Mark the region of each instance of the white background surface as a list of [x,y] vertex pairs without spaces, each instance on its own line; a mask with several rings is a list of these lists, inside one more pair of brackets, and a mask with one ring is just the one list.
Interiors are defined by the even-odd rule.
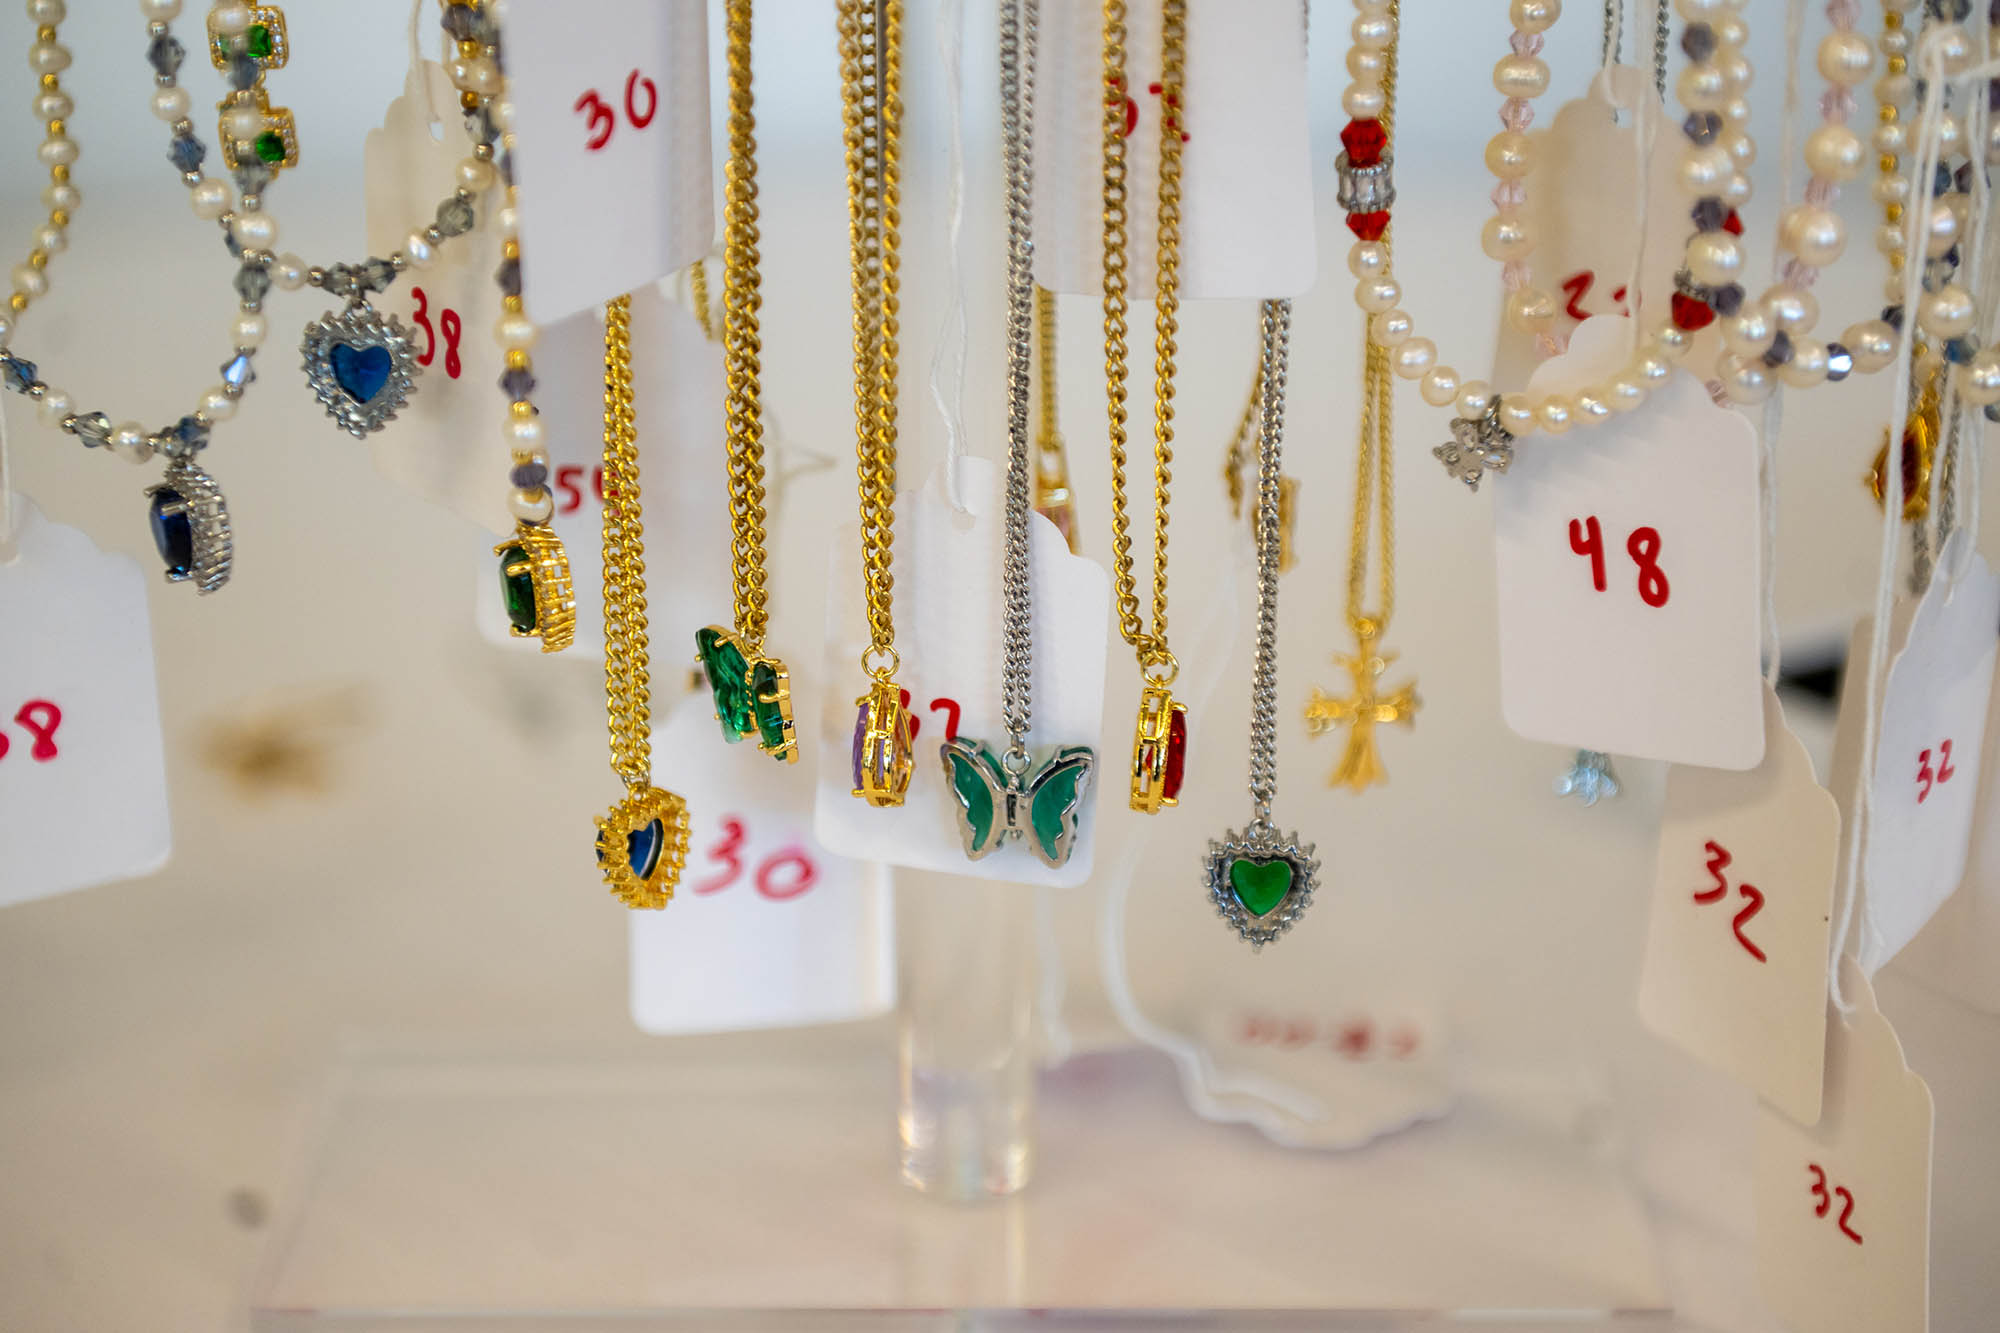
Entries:
[[[0,920],[0,1320],[7,1330],[229,1328],[265,1238],[256,1224],[303,1132],[321,1072],[352,1036],[417,1031],[451,1040],[626,1031],[625,925],[590,863],[591,818],[613,799],[595,668],[492,652],[472,631],[465,570],[491,539],[382,483],[363,449],[330,427],[300,388],[288,340],[321,306],[279,293],[258,389],[209,455],[235,503],[240,573],[221,597],[152,593],[179,852],[160,877],[7,910]],[[1318,829],[1338,868],[1307,926],[1259,960],[1258,983],[1306,992],[1356,959],[1394,959],[1402,981],[1434,991],[1465,1048],[1495,1067],[1603,1069],[1614,1084],[1676,1303],[1706,1327],[1764,1329],[1748,1266],[1750,1097],[1640,1031],[1634,997],[1661,784],[1656,765],[1621,765],[1627,795],[1590,811],[1546,795],[1567,754],[1511,738],[1498,719],[1489,513],[1428,458],[1447,423],[1404,396],[1400,613],[1391,637],[1427,700],[1416,731],[1384,738],[1393,784],[1357,800],[1318,787],[1334,756],[1310,745],[1287,703],[1281,809]],[[213,379],[232,305],[216,231],[188,213],[149,110],[142,23],[128,5],[79,6],[68,27],[84,205],[19,345],[84,404],[166,421]],[[758,32],[767,394],[793,433],[844,459],[849,448],[848,303],[831,6],[766,0]],[[1410,7],[1397,224],[1411,310],[1467,375],[1489,354],[1498,278],[1475,247],[1490,185],[1477,157],[1497,104],[1487,76],[1506,39],[1502,5]],[[1312,82],[1322,279],[1297,310],[1287,460],[1304,485],[1298,569],[1285,577],[1283,697],[1300,700],[1337,650],[1358,356],[1330,182],[1347,6],[1316,6]],[[1997,1294],[1990,1258],[2000,1183],[2000,1026],[1905,980],[1892,965],[1879,989],[1938,1105],[1935,1327],[1978,1328]],[[270,193],[286,245],[318,261],[361,257],[360,138],[402,83],[401,6],[372,1],[291,12],[295,56],[273,93],[299,115],[305,161]],[[1822,391],[1786,413],[1778,607],[1795,644],[1832,640],[1870,593],[1877,525],[1856,481],[1873,450],[1888,385],[1877,377]],[[1209,592],[1228,512],[1216,472],[1250,377],[1255,329],[1246,307],[1185,311],[1175,599],[1192,610]],[[942,109],[929,6],[911,6],[907,88],[905,440],[919,474],[942,449],[922,384],[943,300]],[[140,471],[43,432],[8,397],[21,483],[50,513],[151,564]],[[1239,642],[1223,688],[1197,731],[1184,807],[1149,825],[1160,904],[1192,895],[1172,879],[1219,826],[1241,821],[1247,654]],[[973,173],[966,228],[975,349],[995,349],[1001,324],[990,14],[975,6],[967,68]],[[831,525],[851,520],[846,468],[796,481],[773,554],[781,582],[773,638],[816,637]],[[1064,416],[1091,554],[1108,551],[1093,311],[1063,303]],[[249,795],[209,758],[222,726],[267,721],[323,754],[321,788]],[[1776,210],[1777,9],[1754,6],[1761,161],[1750,235],[1768,238]],[[0,144],[7,235],[25,237],[41,183],[25,121]],[[1073,1016],[1104,1029],[1085,899],[1062,916]],[[1820,287],[1832,326],[1880,307],[1878,275],[1857,245],[1855,268]],[[1169,957],[1212,948],[1213,917],[1146,905],[1152,945]],[[1598,46],[1594,18],[1580,7],[1550,47],[1559,92],[1578,88]],[[996,452],[1002,363],[990,353],[970,365],[975,451]],[[0,91],[23,106],[28,78],[14,55]],[[1106,712],[1129,717],[1131,680],[1114,675]],[[17,53],[27,24],[11,10],[0,36]],[[1859,191],[1846,209],[1859,236],[1873,223]],[[1383,1149],[1423,1163],[1416,1136]],[[1050,1152],[1045,1171],[1088,1169]],[[881,1169],[892,1170],[885,1102]]]

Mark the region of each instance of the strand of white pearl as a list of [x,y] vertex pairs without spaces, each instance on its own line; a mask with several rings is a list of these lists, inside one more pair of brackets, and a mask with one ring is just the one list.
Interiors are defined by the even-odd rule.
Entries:
[[73,100],[55,80],[71,63],[71,52],[57,40],[59,29],[66,16],[65,0],[27,0],[26,13],[36,31],[28,50],[28,63],[39,84],[32,108],[46,135],[37,150],[38,159],[50,170],[51,179],[41,198],[51,216],[35,231],[29,253],[10,273],[14,299],[0,310],[0,349],[8,345],[20,314],[48,290],[47,265],[51,257],[67,249],[67,224],[80,202],[80,194],[66,178],[79,153],[77,145],[68,135],[66,122],[74,110]]

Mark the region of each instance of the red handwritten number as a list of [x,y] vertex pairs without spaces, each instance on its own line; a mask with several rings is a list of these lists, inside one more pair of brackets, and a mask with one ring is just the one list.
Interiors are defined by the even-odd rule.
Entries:
[[596,91],[590,90],[581,95],[572,108],[575,112],[588,113],[590,137],[586,141],[586,149],[593,152],[601,150],[609,142],[615,127],[615,116],[610,106],[606,104]]
[[1730,853],[1712,840],[1707,840],[1704,847],[1711,855],[1704,868],[1714,877],[1714,887],[1708,890],[1695,892],[1692,899],[1697,903],[1705,904],[1714,902],[1727,895],[1728,881],[1721,871],[1731,864],[1733,859]]
[[[961,707],[958,702],[948,697],[941,697],[932,700],[928,706],[930,711],[946,711],[945,740],[949,741],[957,738]],[[921,729],[921,718],[917,715],[911,715],[909,720],[911,738],[913,742]],[[900,689],[899,694],[902,705],[907,709],[912,701],[912,697],[908,689]]]
[[16,714],[14,720],[29,731],[36,738],[30,752],[32,757],[39,762],[47,762],[57,757],[58,749],[54,739],[56,731],[62,720],[62,711],[54,702],[43,699],[36,699],[23,704]]
[[1759,962],[1768,961],[1765,952],[1744,934],[1744,925],[1760,911],[1765,901],[1763,893],[1754,886],[1743,883],[1738,886],[1739,894],[1747,903],[1732,920],[1732,930],[1741,946]]
[[428,315],[428,295],[422,287],[412,287],[412,294],[416,302],[416,308],[412,318],[415,325],[423,331],[425,336],[424,349],[416,358],[420,366],[428,367],[433,361],[435,354],[436,335]]
[[1572,275],[1561,283],[1562,289],[1570,295],[1565,308],[1567,315],[1580,322],[1589,318],[1589,312],[1581,308],[1580,303],[1582,299],[1589,291],[1594,283],[1594,273],[1586,270]]
[[1811,1191],[1818,1202],[1814,1211],[1816,1217],[1825,1217],[1831,1207],[1831,1197],[1827,1188],[1827,1178],[1823,1169],[1816,1164],[1809,1163],[1808,1168],[1815,1178]]
[[1931,793],[1934,785],[1943,783],[1955,776],[1956,770],[1951,761],[1952,740],[1947,739],[1940,742],[1937,748],[1939,759],[1935,772],[1930,765],[1932,750],[1927,748],[1919,753],[1919,766],[1917,778],[1920,788],[1917,799],[1921,805]]
[[457,379],[461,376],[462,366],[459,351],[459,345],[462,334],[462,320],[455,310],[447,308],[441,313],[439,323],[446,342],[445,370],[448,378]]
[[557,467],[555,475],[558,490],[562,492],[563,498],[558,506],[557,512],[565,515],[577,512],[581,506],[583,497],[580,485],[584,470],[581,464],[568,464]]
[[[766,857],[757,864],[752,881],[756,892],[767,900],[781,902],[799,898],[816,885],[820,871],[807,852],[792,845]],[[692,887],[697,895],[711,895],[729,889],[741,879],[745,868],[743,854],[750,833],[743,819],[726,815],[721,821],[722,838],[707,850],[706,855],[719,868],[714,876]]]
[[[438,324],[442,331],[446,349],[445,371],[449,378],[458,379],[462,370],[459,349],[462,332],[462,320],[457,311],[447,308],[440,312]],[[411,292],[416,301],[416,309],[412,317],[415,324],[425,335],[424,347],[416,359],[421,366],[429,367],[435,358],[438,339],[438,329],[434,328],[429,315],[428,295],[422,287],[414,287]]]
[[[657,87],[653,80],[644,76],[635,68],[628,77],[625,87],[625,109],[628,121],[634,128],[642,129],[651,123],[657,111],[658,99]],[[636,107],[635,93],[642,85],[647,94],[647,106],[643,117]]]
[[1815,1179],[1810,1191],[1817,1202],[1814,1210],[1815,1216],[1823,1218],[1830,1212],[1833,1199],[1838,1196],[1844,1207],[1835,1222],[1842,1234],[1857,1244],[1864,1244],[1863,1237],[1849,1225],[1855,1208],[1855,1200],[1851,1191],[1843,1186],[1835,1186],[1829,1193],[1827,1173],[1818,1164],[1809,1163],[1808,1168]]
[[1627,549],[1638,568],[1637,587],[1642,600],[1650,607],[1662,607],[1669,599],[1670,589],[1666,574],[1659,568],[1658,559],[1662,543],[1659,531],[1649,526],[1643,526],[1634,530],[1628,539]]
[[719,862],[723,868],[717,876],[693,887],[693,892],[699,895],[713,894],[726,889],[738,879],[742,871],[741,850],[747,838],[747,829],[741,820],[734,817],[725,817],[721,822],[723,838],[706,852],[711,861]]
[[[772,901],[787,901],[800,896],[812,888],[817,879],[817,869],[812,861],[803,851],[793,848],[776,854],[762,862],[758,867],[755,885],[760,896]],[[779,867],[788,865],[796,867],[789,884],[775,883],[775,873]]]
[[1845,1187],[1835,1187],[1834,1194],[1842,1199],[1844,1205],[1837,1222],[1840,1232],[1857,1244],[1864,1244],[1862,1236],[1851,1228],[1849,1224],[1855,1207],[1855,1201],[1851,1192]]
[[1940,744],[1940,762],[1937,775],[1937,781],[1941,783],[1948,781],[1955,775],[1955,769],[1951,762],[1951,754],[1953,742],[1949,739],[1945,739]]
[[1607,588],[1600,520],[1594,515],[1590,515],[1582,527],[1576,519],[1569,520],[1568,530],[1570,547],[1575,554],[1588,556],[1591,560],[1593,585],[1596,591],[1603,592]]

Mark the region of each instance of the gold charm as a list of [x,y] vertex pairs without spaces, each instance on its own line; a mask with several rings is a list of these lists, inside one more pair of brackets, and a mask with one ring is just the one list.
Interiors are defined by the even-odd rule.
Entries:
[[633,909],[660,910],[670,902],[685,865],[689,841],[689,819],[685,804],[677,795],[649,785],[639,785],[604,816],[597,818],[597,856],[605,882],[620,901]]
[[1162,684],[1147,684],[1142,691],[1135,732],[1129,804],[1132,810],[1152,814],[1164,807],[1177,805],[1183,778],[1187,737],[1186,706],[1173,700],[1170,689]]
[[[240,53],[249,58],[257,67],[259,74],[284,67],[288,63],[289,49],[285,17],[282,9],[274,6],[253,5],[248,8],[249,25],[242,30]],[[215,13],[211,10],[207,31],[211,63],[215,69],[227,73],[239,52],[237,36],[224,33],[217,25]]]
[[519,522],[514,537],[495,546],[494,555],[499,556],[503,603],[513,637],[539,637],[544,654],[563,651],[573,643],[575,627],[575,603],[569,563],[560,537],[549,526]]
[[901,688],[892,680],[880,679],[871,686],[870,693],[856,700],[858,711],[853,744],[853,795],[877,808],[902,806],[914,768],[912,726]]
[[[1941,413],[1936,375],[1933,371],[1921,388],[1918,401],[1908,417],[1902,438],[1901,461],[1904,491],[1902,515],[1907,522],[1928,517],[1932,476],[1938,442],[1942,434]],[[1888,487],[1889,431],[1884,429],[1882,444],[1865,479],[1865,483],[1878,506],[1885,504]]]
[[[233,172],[246,157],[256,157],[274,172],[297,166],[299,159],[298,139],[293,111],[282,107],[272,107],[267,93],[259,87],[236,95],[219,106],[225,116],[218,126],[218,141],[224,166]],[[237,106],[254,106],[262,115],[259,132],[252,138],[239,143],[228,129],[228,113]]]
[[1304,711],[1309,733],[1316,736],[1338,725],[1350,727],[1345,750],[1329,781],[1329,786],[1345,786],[1357,792],[1388,779],[1380,759],[1375,738],[1376,725],[1397,724],[1410,728],[1421,702],[1413,679],[1386,696],[1380,693],[1380,679],[1397,655],[1374,651],[1379,628],[1374,621],[1363,618],[1356,626],[1358,648],[1354,656],[1337,656],[1332,660],[1348,669],[1355,685],[1352,697],[1336,700],[1315,687]]

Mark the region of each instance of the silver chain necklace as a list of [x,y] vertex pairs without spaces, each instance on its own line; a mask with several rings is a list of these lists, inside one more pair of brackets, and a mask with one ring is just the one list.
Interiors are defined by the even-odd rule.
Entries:
[[1207,889],[1217,911],[1256,950],[1287,932],[1312,902],[1319,865],[1313,844],[1301,844],[1295,833],[1280,833],[1272,822],[1271,809],[1277,790],[1277,604],[1280,556],[1281,457],[1291,310],[1290,301],[1266,300],[1261,307],[1262,336],[1257,436],[1258,468],[1257,513],[1257,629],[1253,678],[1249,789],[1254,816],[1243,832],[1227,831],[1221,840],[1210,840],[1204,864]]
[[1063,867],[1073,850],[1081,806],[1094,771],[1095,755],[1087,746],[1062,747],[1035,772],[1027,742],[1032,719],[1031,438],[1029,421],[1033,298],[1032,177],[1033,99],[1038,0],[1000,0],[1000,71],[1008,228],[1007,370],[1009,455],[1005,501],[1002,711],[1009,744],[997,758],[985,743],[961,737],[944,742],[941,753],[947,785],[954,795],[963,845],[969,859],[980,860],[1011,840],[1022,839],[1048,867]]

